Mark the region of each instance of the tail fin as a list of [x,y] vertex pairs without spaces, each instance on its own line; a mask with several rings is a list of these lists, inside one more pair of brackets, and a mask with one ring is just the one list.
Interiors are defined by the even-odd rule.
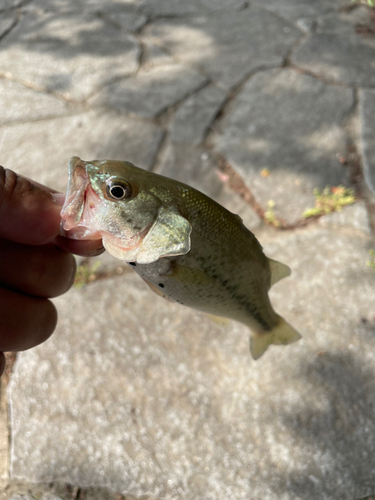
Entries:
[[250,349],[253,359],[259,359],[267,349],[269,345],[273,344],[280,345],[286,345],[294,342],[300,339],[301,335],[282,318],[280,317],[279,322],[274,329],[262,333],[258,333],[251,337],[250,338]]

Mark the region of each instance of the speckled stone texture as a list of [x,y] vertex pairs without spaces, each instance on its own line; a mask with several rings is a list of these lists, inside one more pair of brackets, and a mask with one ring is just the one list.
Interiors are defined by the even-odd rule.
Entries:
[[[124,263],[104,254],[87,262],[98,267],[94,281],[55,300],[60,318],[56,333],[47,343],[18,356],[7,394],[3,377],[0,387],[0,500],[119,500],[119,494],[128,500],[358,500],[375,493],[375,310],[375,270],[367,264],[375,247],[371,226],[375,229],[375,39],[373,35],[375,11],[344,0],[141,0],[0,0],[0,164],[64,192],[69,158],[129,160],[139,166],[191,184],[242,217],[261,242],[267,255],[291,266],[292,275],[271,288],[274,308],[301,332],[302,340],[288,347],[272,346],[258,362],[251,361],[247,328],[234,322],[223,329],[201,314],[158,298]],[[306,223],[302,211],[315,205],[313,189],[328,186],[350,186],[359,196],[356,204]],[[288,227],[287,232],[265,224],[272,218]]]
[[[275,212],[291,223],[299,219],[307,208],[314,205],[313,188],[323,189],[327,185],[344,184],[348,182],[348,173],[339,162],[339,157],[346,152],[346,139],[342,124],[351,111],[354,100],[353,90],[345,88],[333,88],[311,77],[288,69],[261,72],[250,79],[233,101],[229,111],[222,124],[222,133],[218,133],[215,138],[215,145],[225,156],[236,171],[240,173],[247,185],[256,195],[265,207],[271,198],[275,203]],[[261,175],[262,169],[267,169],[270,174],[267,178]]]
[[42,90],[53,92],[73,100],[84,100],[94,91],[103,85],[118,77],[124,77],[134,73],[138,68],[140,49],[134,37],[105,20],[92,14],[82,14],[78,17],[73,13],[56,14],[50,13],[41,14],[37,11],[30,11],[24,16],[13,30],[0,44],[0,71],[17,80]]
[[178,499],[252,498],[262,500],[274,499],[276,494],[283,499],[351,499],[366,495],[375,479],[372,449],[375,445],[373,377],[375,373],[373,300],[374,274],[365,264],[369,239],[359,231],[354,238],[339,230],[312,229],[276,238],[266,233],[261,239],[268,254],[292,265],[293,276],[274,287],[272,295],[275,308],[302,332],[303,340],[289,347],[273,347],[256,363],[249,356],[247,328],[235,323],[223,331],[203,315],[155,297],[136,275],[130,274],[92,284],[56,300],[60,315],[59,327],[55,335],[42,346],[19,356],[11,387],[13,444],[12,475],[45,482],[63,481],[84,486],[104,485],[124,494],[140,495],[149,493],[157,498]]
[[66,187],[67,163],[71,156],[79,156],[84,159],[107,158],[122,160],[126,159],[146,169],[153,165],[158,148],[164,132],[154,125],[136,122],[128,118],[108,112],[102,112],[93,110],[69,116],[56,118],[35,123],[26,123],[3,128],[0,132],[0,146],[3,164],[27,176],[32,175],[41,182],[64,191]]
[[360,93],[360,103],[361,125],[361,143],[363,155],[364,174],[368,185],[375,195],[375,139],[373,131],[374,131],[375,118],[375,89],[369,90],[362,89]]
[[[172,56],[185,63],[203,69],[205,73],[223,89],[228,90],[242,81],[244,77],[262,68],[279,66],[296,41],[302,36],[302,32],[291,23],[263,9],[256,7],[240,11],[236,10],[223,10],[206,17],[190,17],[188,22],[184,19],[165,19],[157,20],[145,29],[145,35],[154,41],[158,41],[161,47],[168,51]],[[231,29],[226,28],[231,25]]]

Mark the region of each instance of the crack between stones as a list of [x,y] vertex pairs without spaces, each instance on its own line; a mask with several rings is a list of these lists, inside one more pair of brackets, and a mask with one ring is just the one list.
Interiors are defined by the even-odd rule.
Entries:
[[364,175],[363,159],[360,150],[360,141],[361,143],[360,133],[355,127],[354,120],[358,119],[358,123],[360,123],[359,101],[359,88],[354,88],[354,103],[349,115],[344,126],[344,130],[346,134],[348,143],[347,150],[347,166],[349,170],[349,179],[355,190],[357,198],[364,200],[368,216],[369,224],[372,235],[375,235],[375,196],[367,185]]
[[[6,36],[15,28],[20,21],[22,16],[21,14],[18,14],[14,21],[11,25],[0,37],[0,44]],[[2,13],[0,10],[0,14]]]
[[346,84],[341,82],[333,81],[316,74],[313,72],[309,70],[302,68],[295,64],[290,61],[289,61],[287,65],[284,67],[286,67],[300,73],[301,74],[309,76],[327,85],[328,85],[345,88],[353,88],[353,86],[349,84]]
[[167,122],[168,126],[172,118],[172,114],[174,114],[177,109],[188,99],[195,94],[208,86],[213,83],[208,79],[198,87],[188,93],[179,100],[174,102],[172,105],[168,106],[157,114],[154,118],[157,125],[165,125],[165,122]]
[[164,154],[168,141],[170,135],[169,130],[161,128],[163,132],[163,136],[159,143],[159,145],[155,154],[153,160],[150,165],[149,171],[151,172],[155,172],[155,171],[161,163],[163,154]]
[[71,100],[67,102],[81,103],[86,104],[89,99],[90,99],[107,87],[114,84],[124,80],[126,80],[135,76],[139,70],[139,66],[135,71],[134,73],[127,75],[120,76],[122,75],[120,75],[112,78],[108,81],[103,83],[100,85],[89,94],[84,100],[80,101],[75,101]]
[[[373,234],[375,234],[375,196],[371,193],[364,180],[361,159],[356,144],[360,140],[353,137],[353,122],[358,114],[358,89],[346,86],[353,89],[354,94],[353,105],[344,118],[341,125],[346,135],[347,147],[347,153],[346,164],[349,169],[349,176],[350,182],[355,189],[357,198],[365,201],[369,217],[370,227]],[[315,222],[325,214],[307,218],[301,218],[293,223],[288,223],[277,215],[276,219],[278,224],[277,226],[266,218],[266,211],[257,200],[240,175],[230,164],[226,158],[220,153],[214,152],[219,171],[225,174],[229,188],[240,196],[255,212],[265,224],[270,225],[279,230],[292,230],[305,227]],[[220,111],[220,120],[233,99],[240,92],[247,81],[259,71],[250,76],[239,84],[236,92],[231,95]],[[210,149],[214,149],[210,141],[212,135],[206,141],[205,146]]]
[[33,3],[33,0],[23,0],[19,5],[15,6],[10,6],[12,7],[1,9],[0,7],[0,14],[10,12],[18,12],[23,8]]
[[309,37],[311,33],[303,33],[302,31],[303,34],[292,46],[287,52],[287,53],[284,58],[282,65],[282,67],[292,67],[291,57],[292,57],[294,51],[298,49]]
[[23,86],[28,89],[35,91],[39,93],[51,96],[59,100],[72,105],[78,105],[76,106],[84,105],[86,101],[89,97],[81,101],[79,101],[65,97],[61,94],[51,91],[49,91],[42,87],[37,86],[32,82],[18,79],[13,77],[9,72],[4,72],[6,73],[0,71],[0,79],[8,80],[19,84]]
[[292,25],[297,29],[303,34],[305,34],[305,33],[293,20],[289,19],[278,12],[271,9],[266,6],[255,4],[255,6],[268,12],[272,14],[279,19]]
[[5,124],[0,125],[0,129],[3,128],[9,128],[14,127],[19,125],[23,125],[36,123],[63,118],[68,117],[78,116],[90,110],[91,109],[83,109],[79,110],[75,110],[67,111],[67,113],[60,114],[42,117],[31,120],[15,120],[11,122],[3,123]]
[[[209,10],[202,13],[196,12],[180,14],[149,14],[140,8],[136,11],[148,18],[147,24],[143,25],[139,32],[141,34],[143,34],[144,29],[153,23],[162,20],[183,20],[188,19],[208,17],[212,17],[216,15],[222,15],[222,9],[217,8],[211,11]],[[253,4],[245,0],[242,5],[237,8],[229,9],[228,8],[227,12],[240,12],[246,9],[249,9],[253,7]]]
[[227,183],[230,189],[240,196],[248,206],[249,205],[265,224],[273,227],[278,230],[291,230],[303,228],[315,222],[325,214],[323,214],[307,218],[301,218],[293,223],[288,223],[282,218],[278,216],[276,218],[278,225],[269,221],[266,217],[266,212],[246,184],[240,175],[231,165],[223,155],[219,153],[214,153],[219,171],[223,173],[228,178]]
[[[230,89],[227,93],[227,97],[219,109],[207,132],[206,137],[202,144],[210,149],[214,148],[211,143],[213,135],[217,132],[217,128],[219,128],[219,124],[230,107],[233,101],[242,90],[244,87],[256,74],[275,69],[281,69],[280,65],[271,65],[267,66],[262,66],[257,68],[246,75]],[[215,82],[209,82],[222,90]]]

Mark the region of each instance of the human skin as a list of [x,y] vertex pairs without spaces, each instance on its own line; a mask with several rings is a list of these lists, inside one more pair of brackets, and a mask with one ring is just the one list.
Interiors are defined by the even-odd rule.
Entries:
[[103,250],[101,240],[76,241],[60,236],[60,212],[64,196],[50,189],[0,166],[0,376],[5,366],[4,351],[22,351],[33,347],[45,341],[54,331],[57,321],[57,310],[49,299],[63,294],[72,286],[77,268],[73,254],[91,256],[100,254]]

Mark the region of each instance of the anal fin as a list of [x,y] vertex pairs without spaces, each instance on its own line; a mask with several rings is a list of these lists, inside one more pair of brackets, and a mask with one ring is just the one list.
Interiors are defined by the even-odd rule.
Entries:
[[207,316],[216,324],[219,326],[224,327],[230,324],[230,320],[227,318],[217,316],[207,313],[203,313]]

